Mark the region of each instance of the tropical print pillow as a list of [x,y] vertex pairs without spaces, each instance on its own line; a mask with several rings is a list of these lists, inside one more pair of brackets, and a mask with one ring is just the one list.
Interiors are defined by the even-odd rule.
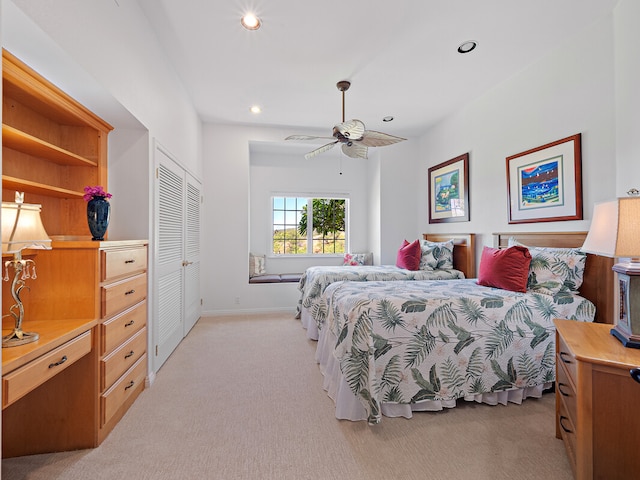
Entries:
[[372,265],[372,253],[345,253],[343,259],[343,266],[355,266]]
[[422,240],[421,245],[421,257],[419,269],[422,270],[448,270],[453,269],[453,240],[445,242],[433,242],[426,240]]
[[[531,263],[529,268],[528,289],[534,291],[551,295],[557,295],[562,292],[579,293],[579,289],[582,285],[587,255],[578,249],[570,248],[527,247],[532,257]],[[521,245],[515,239],[509,238],[509,245]]]

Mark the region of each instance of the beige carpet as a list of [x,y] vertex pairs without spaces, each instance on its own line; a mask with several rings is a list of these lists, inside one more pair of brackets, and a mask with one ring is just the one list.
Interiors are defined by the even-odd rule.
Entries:
[[41,480],[160,479],[354,479],[459,479],[539,479],[560,480],[573,478],[562,442],[554,437],[554,396],[546,393],[542,399],[529,399],[521,405],[497,406],[466,404],[443,412],[415,414],[413,419],[385,418],[375,427],[362,422],[339,421],[334,418],[334,404],[321,387],[322,377],[314,359],[315,343],[307,339],[299,321],[289,314],[202,318],[158,373],[154,385],[143,392],[136,403],[100,447],[90,450],[5,459],[2,463],[2,480],[25,479]]

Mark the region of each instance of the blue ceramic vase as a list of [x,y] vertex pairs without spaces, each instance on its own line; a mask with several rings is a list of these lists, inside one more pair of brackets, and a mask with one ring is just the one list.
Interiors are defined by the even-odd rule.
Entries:
[[88,225],[92,236],[92,240],[100,241],[104,240],[104,236],[108,227],[110,216],[110,202],[104,197],[96,196],[87,202],[87,215]]

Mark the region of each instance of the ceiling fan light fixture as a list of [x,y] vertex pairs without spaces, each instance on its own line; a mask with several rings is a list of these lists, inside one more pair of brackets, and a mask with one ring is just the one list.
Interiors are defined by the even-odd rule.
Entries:
[[257,16],[252,13],[246,13],[241,19],[241,23],[244,28],[248,30],[258,30],[261,26],[261,20]]
[[[338,144],[342,144],[341,149],[346,156],[353,158],[368,158],[367,153],[369,147],[379,147],[393,144],[407,139],[380,132],[367,130],[364,123],[360,120],[354,119],[347,121],[345,119],[345,93],[350,87],[351,83],[347,80],[342,80],[335,85],[342,94],[342,123],[335,125],[332,131],[332,137],[323,137],[304,135],[291,135],[285,138],[285,140],[311,140],[322,139],[331,140],[330,142],[306,154],[305,159],[309,159],[332,148]],[[390,118],[389,122],[394,117],[384,117]]]
[[458,50],[457,48],[458,53],[464,54],[469,53],[474,50],[477,46],[477,42],[473,40],[468,40],[459,45]]

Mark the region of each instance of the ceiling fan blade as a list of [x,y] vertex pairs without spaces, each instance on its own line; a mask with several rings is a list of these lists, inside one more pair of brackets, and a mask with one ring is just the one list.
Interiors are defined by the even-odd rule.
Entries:
[[305,159],[309,159],[330,149],[334,147],[338,142],[339,141],[335,141],[328,144],[322,146],[306,154],[305,155]]
[[353,119],[334,126],[334,130],[338,130],[342,136],[350,140],[360,140],[365,132],[365,126],[363,122],[357,119]]
[[301,135],[292,135],[287,137],[286,136],[285,140],[296,140],[301,141],[312,140],[316,140],[320,139],[325,140],[330,140],[334,138],[332,137],[321,137],[317,136]]
[[342,144],[342,150],[344,154],[352,158],[361,158],[366,159],[368,158],[367,154],[368,150],[367,146],[365,146],[361,143],[352,143],[351,145],[347,144]]
[[407,139],[395,136],[379,132],[370,130],[366,130],[363,134],[362,138],[360,141],[361,144],[370,147],[374,147],[385,146],[400,142]]

